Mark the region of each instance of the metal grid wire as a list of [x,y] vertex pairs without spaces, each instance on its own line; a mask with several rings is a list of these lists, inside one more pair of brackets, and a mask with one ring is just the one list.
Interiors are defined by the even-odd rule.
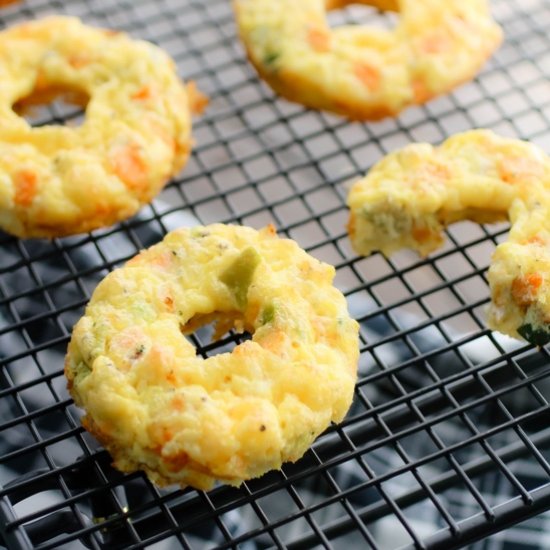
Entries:
[[[128,222],[90,234],[50,241],[22,241],[0,234],[0,542],[11,548],[285,548],[452,548],[468,545],[475,549],[550,548],[550,479],[550,365],[548,349],[535,349],[487,330],[483,317],[488,295],[486,271],[494,245],[506,238],[507,224],[484,227],[464,221],[450,228],[445,247],[425,260],[406,250],[386,259],[378,254],[362,259],[352,253],[344,228],[347,217],[344,201],[350,181],[365,173],[383,154],[412,141],[439,142],[451,134],[474,127],[488,127],[504,135],[528,139],[550,152],[550,5],[547,0],[492,0],[493,12],[506,33],[506,42],[476,79],[447,96],[380,123],[358,124],[307,110],[277,98],[256,78],[237,39],[230,2],[223,0],[28,0],[0,10],[2,26],[55,13],[75,14],[90,24],[122,29],[158,44],[173,55],[183,78],[195,80],[212,101],[193,129],[196,143],[190,163],[153,203]],[[259,227],[271,222],[315,256],[337,266],[336,284],[347,295],[350,311],[361,324],[360,376],[352,409],[343,424],[328,429],[301,461],[236,488],[218,487],[208,493],[154,488],[141,473],[122,475],[111,469],[109,456],[80,428],[79,413],[66,393],[62,367],[70,332],[101,277],[145,247],[159,241],[170,228],[199,222],[239,223]],[[59,102],[33,112],[33,124],[77,123],[84,113]],[[331,13],[332,21],[392,25],[394,19],[362,5]],[[240,340],[236,334],[211,344],[211,330],[203,328],[193,338],[203,357],[230,349]]]

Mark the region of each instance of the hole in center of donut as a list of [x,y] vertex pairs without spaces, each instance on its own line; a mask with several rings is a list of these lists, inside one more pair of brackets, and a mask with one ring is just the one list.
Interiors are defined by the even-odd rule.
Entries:
[[37,84],[32,92],[26,96],[17,100],[13,107],[14,112],[25,119],[32,126],[54,125],[79,126],[84,121],[85,110],[90,98],[88,94],[81,89],[57,84]]
[[197,355],[200,355],[206,358],[223,353],[229,353],[240,343],[251,338],[251,334],[245,325],[241,314],[237,312],[227,313],[214,312],[214,313],[206,315],[199,314],[194,316],[185,324],[180,324],[180,330],[191,342],[196,348]]
[[[355,27],[353,36],[349,35],[347,39],[360,40],[362,32],[369,33],[369,28],[377,28],[387,30],[391,30],[395,28],[398,17],[398,2],[393,0],[366,0],[353,2],[346,0],[327,0],[328,20],[331,27],[347,26],[352,25]],[[372,42],[372,38],[368,36],[364,38],[370,45]],[[362,25],[366,28],[361,29]]]

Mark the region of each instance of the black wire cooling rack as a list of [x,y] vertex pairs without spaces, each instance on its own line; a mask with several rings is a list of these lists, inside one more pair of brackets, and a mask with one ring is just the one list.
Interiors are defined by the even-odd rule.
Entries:
[[[359,124],[307,110],[277,98],[256,78],[237,39],[229,0],[28,0],[0,10],[1,26],[58,12],[80,16],[87,23],[129,31],[134,36],[154,41],[172,54],[183,78],[195,80],[212,101],[194,128],[196,143],[190,163],[153,204],[127,223],[86,235],[51,241],[23,241],[0,234],[0,543],[10,548],[245,548],[426,548],[523,549],[550,548],[550,363],[548,349],[535,349],[487,330],[483,317],[488,295],[486,272],[494,244],[506,238],[506,224],[485,227],[466,222],[450,227],[445,247],[425,260],[406,250],[388,260],[377,254],[361,259],[352,253],[345,231],[347,215],[344,200],[350,183],[384,154],[411,141],[439,142],[454,132],[485,126],[505,135],[528,139],[550,152],[550,4],[545,0],[492,0],[493,13],[505,30],[506,41],[476,79],[447,96],[383,122]],[[361,325],[360,375],[352,410],[343,424],[328,429],[301,461],[236,488],[218,487],[209,492],[155,489],[140,472],[126,476],[111,470],[109,457],[80,426],[79,413],[66,393],[62,367],[70,332],[99,280],[142,248],[159,241],[167,231],[177,226],[217,221],[260,227],[271,222],[318,258],[337,266],[336,284],[348,297],[350,311]],[[33,112],[33,124],[78,123],[84,113],[59,102]],[[335,24],[347,21],[391,26],[392,18],[360,5],[330,14]],[[239,340],[236,334],[211,344],[207,327],[193,336],[202,356],[230,350]]]

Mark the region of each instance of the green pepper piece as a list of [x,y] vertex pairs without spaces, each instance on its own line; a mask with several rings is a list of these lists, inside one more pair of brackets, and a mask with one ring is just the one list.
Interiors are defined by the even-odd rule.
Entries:
[[537,346],[542,346],[550,342],[550,331],[544,328],[540,329],[534,329],[532,325],[527,323],[520,326],[517,330],[520,335],[528,342]]
[[269,66],[274,64],[280,56],[280,54],[276,52],[269,52],[264,55],[263,59],[263,63],[265,66]]
[[276,310],[274,303],[270,303],[265,306],[265,307],[262,312],[261,321],[261,325],[265,325],[273,322],[275,318],[275,314]]
[[234,260],[232,264],[228,266],[220,276],[220,280],[229,287],[234,296],[238,306],[242,309],[246,307],[247,303],[247,296],[249,287],[253,279],[255,271],[261,260],[259,253],[252,247],[248,247]]

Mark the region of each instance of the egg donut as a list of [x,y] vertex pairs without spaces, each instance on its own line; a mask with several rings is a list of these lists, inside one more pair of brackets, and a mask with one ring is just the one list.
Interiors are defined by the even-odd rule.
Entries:
[[[352,401],[358,355],[358,324],[349,317],[345,297],[332,285],[334,268],[311,257],[292,240],[278,238],[271,226],[259,231],[244,227],[218,224],[177,230],[106,277],[95,290],[84,315],[74,328],[65,364],[69,390],[77,404],[85,409],[84,425],[110,452],[118,469],[126,472],[143,469],[157,485],[180,484],[208,490],[216,480],[233,485],[280,467],[283,462],[298,460],[322,431],[344,417]],[[223,353],[203,359],[184,335],[210,320],[218,321],[218,335],[232,327],[252,333],[252,338]]]
[[550,341],[550,159],[536,146],[519,140],[502,138],[487,130],[475,130],[455,135],[436,148],[428,144],[412,144],[387,156],[371,169],[368,175],[354,184],[348,196],[348,205],[351,211],[348,228],[353,247],[357,253],[365,256],[378,249],[387,256],[406,246],[426,255],[443,244],[443,228],[454,221],[466,219],[481,223],[487,223],[510,219],[511,226],[508,240],[496,247],[488,273],[492,301],[488,313],[489,326],[513,337],[522,337],[533,344],[542,345]]
[[[501,42],[501,31],[491,18],[487,0],[310,0],[234,0],[238,28],[249,58],[262,78],[281,96],[314,109],[331,111],[355,120],[373,120],[396,115],[408,105],[423,103],[433,97],[447,92],[461,83],[471,79]],[[327,20],[327,10],[354,3],[360,3],[400,13],[399,23],[393,31],[350,25],[331,29]]]
[[[0,33],[0,205],[0,228],[18,237],[53,237],[85,232],[129,217],[158,193],[169,178],[179,172],[189,156],[191,123],[189,94],[176,74],[174,62],[161,49],[147,42],[133,40],[121,33],[88,27],[75,18],[52,17],[16,25]],[[87,102],[84,122],[78,127],[48,125],[33,127],[13,110],[16,105],[30,96],[34,102],[50,98],[61,90],[77,101]]]

